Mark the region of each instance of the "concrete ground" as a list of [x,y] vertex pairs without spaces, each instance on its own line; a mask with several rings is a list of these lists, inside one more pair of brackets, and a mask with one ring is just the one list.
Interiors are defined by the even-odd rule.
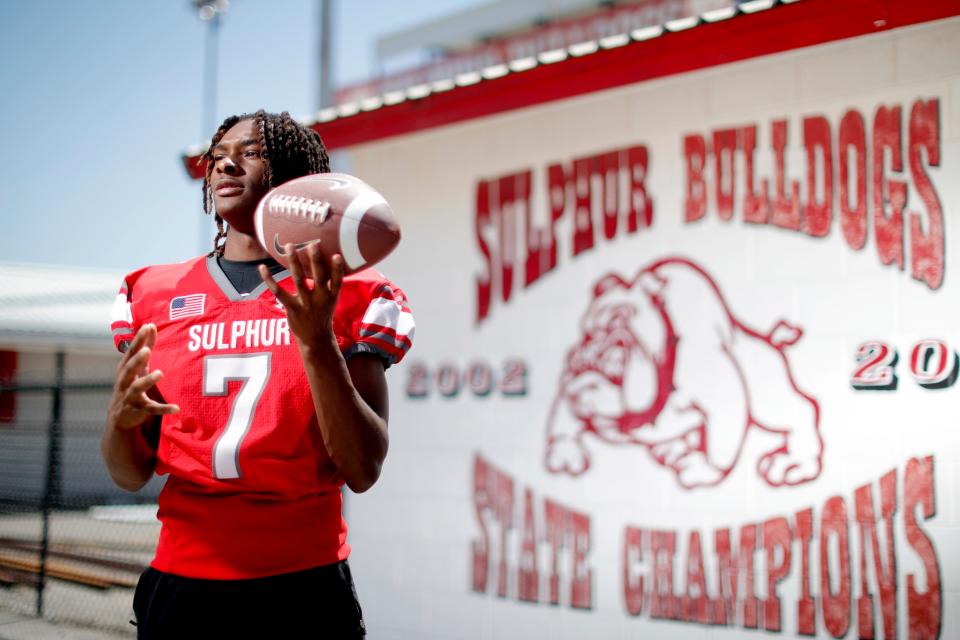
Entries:
[[80,628],[63,624],[56,624],[46,620],[0,610],[0,640],[113,640],[128,639],[134,636],[135,630],[131,625],[131,633],[122,635],[112,632]]
[[[44,595],[44,619],[35,618],[36,592],[34,587],[26,585],[0,587],[0,640],[38,640],[67,638],[81,640],[115,640],[135,637],[135,627],[128,622],[133,616],[132,608],[133,588],[137,575],[128,571],[116,571],[90,566],[87,571],[110,576],[115,574],[125,578],[128,584],[104,589],[95,589],[57,579],[49,579]],[[50,523],[50,542],[76,553],[145,565],[152,557],[159,529],[154,507],[99,508],[84,512],[63,512],[53,514]],[[2,514],[0,518],[0,539],[38,541],[41,533],[41,522],[38,514]],[[2,552],[7,556],[17,556],[17,552],[9,547]],[[66,562],[55,557],[56,562]]]
[[44,599],[44,619],[35,616],[36,593],[33,587],[21,586],[0,589],[0,640],[17,640],[21,638],[82,638],[86,640],[128,638],[136,637],[135,627],[128,622],[133,617],[132,606],[133,589],[112,589],[97,591],[51,579],[48,584]]

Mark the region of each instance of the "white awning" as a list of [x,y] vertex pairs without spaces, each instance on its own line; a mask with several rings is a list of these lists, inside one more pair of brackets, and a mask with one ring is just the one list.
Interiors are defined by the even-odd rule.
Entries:
[[86,346],[108,350],[113,348],[109,327],[111,309],[124,275],[119,271],[52,265],[0,263],[0,346]]

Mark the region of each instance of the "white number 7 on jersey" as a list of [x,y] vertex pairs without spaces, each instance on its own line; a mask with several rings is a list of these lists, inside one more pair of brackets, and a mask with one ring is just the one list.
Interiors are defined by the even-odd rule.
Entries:
[[269,378],[271,363],[271,353],[260,353],[237,356],[208,356],[204,358],[203,381],[203,396],[224,396],[228,395],[228,381],[242,381],[242,385],[233,404],[226,427],[214,446],[213,453],[213,476],[219,479],[236,479],[240,477],[239,458],[240,446],[250,427],[255,409]]

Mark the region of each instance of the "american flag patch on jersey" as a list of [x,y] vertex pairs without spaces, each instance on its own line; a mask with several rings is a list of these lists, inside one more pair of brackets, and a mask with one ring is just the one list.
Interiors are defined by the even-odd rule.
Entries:
[[204,311],[205,294],[193,294],[191,295],[174,297],[170,303],[170,309],[169,316],[171,321],[185,317],[202,315]]

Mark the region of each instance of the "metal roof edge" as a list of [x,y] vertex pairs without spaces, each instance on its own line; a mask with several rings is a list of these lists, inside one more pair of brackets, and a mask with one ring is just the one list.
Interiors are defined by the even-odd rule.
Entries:
[[[311,117],[297,119],[306,126],[314,127],[334,121],[394,106],[410,100],[420,100],[433,94],[529,71],[539,66],[561,62],[570,56],[581,57],[635,42],[646,41],[668,33],[687,29],[744,14],[750,14],[769,9],[778,4],[791,4],[802,0],[753,0],[739,5],[735,5],[725,10],[715,10],[699,15],[621,34],[575,44],[565,48],[541,53],[534,57],[526,58],[467,73],[459,74],[455,77],[409,87],[403,90],[390,92],[355,102],[349,102],[319,110]],[[189,176],[197,180],[205,175],[199,160],[209,145],[199,144],[188,147],[180,156]],[[750,9],[741,9],[749,4]]]
[[[518,77],[533,76],[535,71],[577,63],[588,66],[594,57],[642,46],[651,47],[651,41],[667,41],[708,28],[729,24],[733,30],[741,19],[765,15],[780,7],[807,5],[811,8],[803,13],[807,19],[833,13],[842,17],[862,17],[871,11],[898,19],[861,20],[855,25],[825,25],[821,33],[806,33],[794,38],[801,41],[797,48],[960,14],[960,5],[953,0],[930,0],[920,3],[897,4],[897,0],[853,0],[837,3],[832,0],[751,0],[725,9],[707,11],[703,14],[592,41],[585,42],[477,71],[458,75],[453,78],[414,86],[356,102],[347,103],[324,109],[300,121],[323,135],[330,148],[338,148],[450,123],[531,104],[578,95],[572,92],[559,97],[548,91],[536,99],[518,100],[500,99],[497,105],[485,112],[480,109],[460,109],[462,113],[426,118],[423,112],[431,98],[454,99],[462,93],[501,83],[505,85]],[[704,68],[788,49],[788,44],[772,40],[747,52],[740,51],[694,68]],[[353,127],[383,112],[386,117],[396,114],[410,117],[416,123],[405,129],[394,122],[374,131],[369,127]],[[202,148],[194,146],[182,155],[189,176],[199,179],[203,177]],[[689,68],[649,74],[633,81],[684,72]],[[326,137],[332,133],[334,138],[333,145]],[[605,87],[588,89],[594,92]]]

